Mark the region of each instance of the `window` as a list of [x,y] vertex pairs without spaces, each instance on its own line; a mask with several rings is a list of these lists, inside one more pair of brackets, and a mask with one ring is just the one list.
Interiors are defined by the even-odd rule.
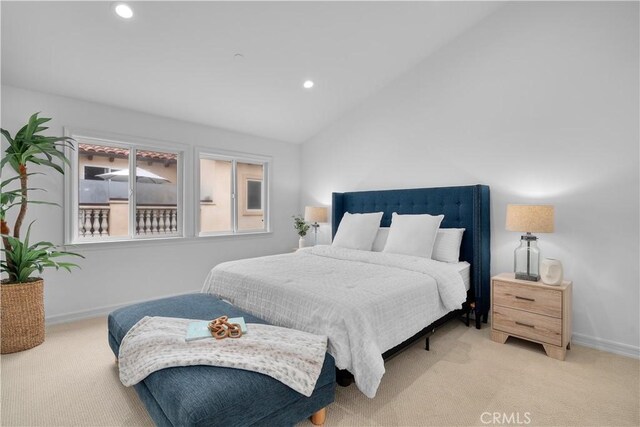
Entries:
[[154,145],[114,141],[70,134],[77,141],[76,150],[69,152],[71,167],[67,177],[67,242],[76,243],[183,236],[183,216],[180,202],[182,197],[182,151],[161,148]]
[[262,209],[262,180],[256,179],[247,179],[245,183],[246,187],[246,210],[249,212],[254,212],[261,213]]
[[247,158],[243,156],[222,155],[210,153],[199,152],[199,184],[200,198],[198,231],[201,236],[205,235],[268,231],[267,193],[268,158]]
[[[83,131],[75,132],[67,130],[66,134],[76,140],[75,150],[68,150],[67,155],[70,161],[65,174],[65,242],[69,244],[120,241],[144,240],[169,237],[208,236],[269,232],[269,157],[195,149],[191,152],[186,146]],[[193,175],[185,176],[185,171],[193,171]]]
[[232,184],[232,176],[233,162],[229,160],[210,158],[200,158],[200,227],[199,229],[200,233],[210,233],[233,232]]
[[116,172],[121,169],[115,169],[103,167],[99,167],[87,165],[84,165],[84,171],[83,178],[86,180],[93,180],[102,181],[103,179],[98,176],[107,173]]

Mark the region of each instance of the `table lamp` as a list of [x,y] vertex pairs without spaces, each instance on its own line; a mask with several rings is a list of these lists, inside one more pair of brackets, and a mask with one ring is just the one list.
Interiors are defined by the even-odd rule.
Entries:
[[520,245],[514,250],[514,269],[516,279],[535,281],[539,281],[539,250],[537,246],[537,237],[531,233],[550,233],[554,231],[554,206],[550,205],[519,205],[509,204],[507,207],[506,226],[506,230],[511,231],[526,232],[521,237]]
[[314,228],[314,245],[317,245],[317,234],[319,226],[319,223],[326,223],[328,220],[328,209],[325,207],[320,207],[306,206],[305,209],[305,213],[304,217],[305,221],[311,223],[310,225]]

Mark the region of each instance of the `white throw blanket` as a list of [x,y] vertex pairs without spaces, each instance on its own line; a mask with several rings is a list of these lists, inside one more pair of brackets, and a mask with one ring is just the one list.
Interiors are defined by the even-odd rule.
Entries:
[[227,300],[234,305],[275,325],[328,336],[329,351],[334,357],[338,368],[347,369],[354,375],[357,386],[367,397],[374,397],[385,370],[381,354],[411,337],[450,311],[460,308],[467,295],[461,276],[453,265],[423,258],[393,254],[352,250],[327,246],[317,246],[292,253],[223,263],[212,269],[202,290]]
[[161,317],[152,317],[146,316],[131,328],[122,341],[119,352],[119,362],[120,380],[126,386],[137,384],[153,372],[170,367],[200,365],[207,365],[241,369],[257,372],[270,376],[309,398],[312,394],[324,363],[327,341],[326,337],[270,325],[252,324],[247,325],[248,332],[238,339],[229,338],[218,340],[213,338],[186,342],[185,337],[188,324],[195,320]]

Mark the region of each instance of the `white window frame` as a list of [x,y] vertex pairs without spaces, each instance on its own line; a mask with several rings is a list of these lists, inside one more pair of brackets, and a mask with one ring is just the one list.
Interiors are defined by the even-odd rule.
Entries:
[[176,233],[164,235],[151,236],[147,235],[143,236],[136,235],[136,225],[135,221],[136,209],[136,179],[129,179],[129,236],[117,236],[82,238],[79,234],[78,218],[79,214],[79,156],[77,148],[74,143],[74,149],[66,148],[66,154],[70,164],[65,164],[65,192],[64,197],[65,235],[65,244],[83,245],[88,244],[102,244],[110,242],[123,242],[185,238],[185,220],[188,214],[185,203],[185,188],[188,183],[186,179],[185,170],[189,159],[187,157],[188,147],[182,144],[107,133],[80,129],[64,128],[65,136],[88,142],[129,149],[129,167],[130,175],[135,177],[135,173],[137,165],[136,150],[168,152],[177,155],[177,214],[178,220]]
[[[195,201],[197,205],[194,208],[194,229],[196,237],[239,235],[269,233],[271,232],[270,220],[270,178],[272,158],[268,156],[256,155],[202,147],[196,147],[194,155],[194,168],[195,172],[194,177],[194,192],[197,196]],[[205,232],[200,232],[200,192],[201,188],[200,159],[228,161],[232,162],[231,181],[231,230],[227,231]],[[238,184],[237,163],[257,164],[263,166],[262,185],[262,202],[263,228],[259,229],[241,230],[238,229],[238,217],[239,213],[238,198]]]

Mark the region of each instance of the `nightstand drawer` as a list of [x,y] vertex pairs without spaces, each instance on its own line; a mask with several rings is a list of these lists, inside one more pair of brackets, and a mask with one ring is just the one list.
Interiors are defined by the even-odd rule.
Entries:
[[503,282],[495,280],[493,283],[493,302],[498,305],[515,308],[558,318],[562,317],[562,295],[561,291],[540,288],[536,288],[525,285]]
[[[494,304],[492,316],[493,316],[492,325],[493,329],[513,334],[525,338],[543,342],[558,346],[562,346],[562,320],[559,318],[555,318],[500,306]],[[498,304],[496,300],[495,304]]]

